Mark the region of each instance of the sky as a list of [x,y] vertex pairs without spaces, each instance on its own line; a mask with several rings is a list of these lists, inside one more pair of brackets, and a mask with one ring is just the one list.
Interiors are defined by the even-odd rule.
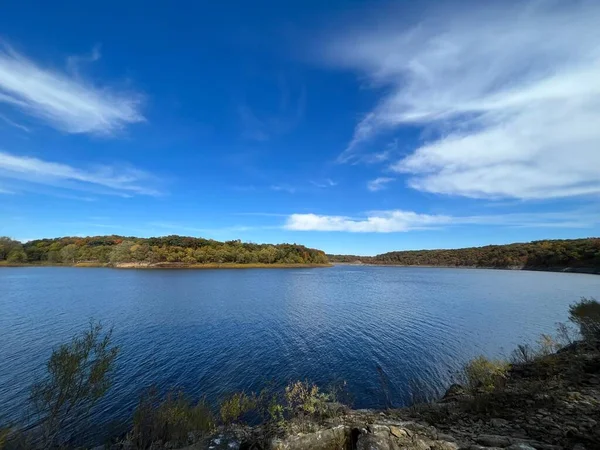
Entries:
[[339,1],[161,1],[45,2],[24,0],[0,4],[0,233],[22,241],[49,237],[117,234],[144,237],[176,234],[227,240],[298,243],[336,253],[371,255],[394,250],[463,247],[556,238],[600,236],[600,2],[596,1]]

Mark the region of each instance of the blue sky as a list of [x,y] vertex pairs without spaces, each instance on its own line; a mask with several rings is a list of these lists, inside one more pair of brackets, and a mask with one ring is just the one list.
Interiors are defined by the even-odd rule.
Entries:
[[24,0],[0,5],[0,234],[23,240],[56,236],[114,234],[144,236],[176,234],[260,242],[295,242],[337,253],[372,254],[401,249],[446,248],[551,238],[600,236],[600,3],[592,1],[474,2],[291,1],[155,2],[31,2]]

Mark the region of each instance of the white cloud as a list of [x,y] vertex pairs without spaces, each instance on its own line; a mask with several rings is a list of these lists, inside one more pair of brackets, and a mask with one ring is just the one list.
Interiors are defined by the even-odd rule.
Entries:
[[99,166],[89,169],[77,168],[66,164],[46,161],[37,158],[20,156],[0,151],[0,180],[14,179],[31,183],[47,185],[79,190],[91,190],[95,188],[101,188],[101,193],[125,196],[140,195],[160,195],[159,191],[150,186],[156,182],[152,175],[138,169],[127,167]]
[[358,70],[375,86],[384,88],[382,98],[357,126],[352,140],[340,159],[347,161],[378,134],[413,125],[437,130],[432,139],[392,166],[392,170],[409,175],[409,186],[422,191],[479,198],[505,198],[538,199],[600,194],[600,40],[600,1],[566,1],[539,0],[527,2],[455,2],[453,8],[437,3],[437,15],[431,10],[414,26],[407,27],[401,14],[391,13],[376,26],[354,29],[332,42],[328,50],[328,59],[343,67]]
[[333,216],[310,214],[291,214],[283,227],[289,230],[306,231],[335,231],[358,232],[401,232],[438,226],[450,223],[452,219],[448,216],[438,215],[419,214],[415,212],[396,210],[395,211],[383,212],[362,218],[353,218],[342,216]]
[[297,188],[293,186],[286,184],[280,184],[276,185],[271,185],[270,188],[271,190],[279,192],[286,192],[292,194],[293,194],[297,192]]
[[499,215],[457,216],[422,214],[410,211],[396,210],[372,212],[362,217],[355,217],[306,214],[292,214],[287,218],[284,228],[289,230],[304,231],[328,231],[364,233],[368,232],[377,233],[403,232],[426,229],[443,228],[451,226],[470,225],[514,227],[531,227],[538,228],[542,227],[563,228],[587,228],[600,225],[600,214],[595,211],[576,211],[541,213],[519,213]]
[[40,119],[60,130],[70,133],[112,134],[128,124],[144,121],[140,108],[141,95],[135,93],[114,91],[105,87],[95,86],[76,75],[71,76],[56,70],[41,67],[6,45],[0,44],[0,103],[6,103],[24,113]]
[[387,188],[387,184],[388,184],[396,179],[388,177],[387,177],[379,177],[373,180],[372,180],[367,183],[367,189],[372,192],[374,192],[382,190]]
[[312,182],[310,183],[319,188],[327,188],[336,186],[338,183],[328,178],[322,181],[310,181]]

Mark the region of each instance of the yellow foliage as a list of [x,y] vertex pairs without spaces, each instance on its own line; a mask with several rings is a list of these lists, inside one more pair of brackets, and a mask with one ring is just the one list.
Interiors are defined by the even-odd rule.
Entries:
[[503,384],[509,368],[509,364],[505,361],[488,359],[484,356],[479,356],[466,364],[464,368],[464,373],[468,388],[473,392],[477,391],[492,392]]

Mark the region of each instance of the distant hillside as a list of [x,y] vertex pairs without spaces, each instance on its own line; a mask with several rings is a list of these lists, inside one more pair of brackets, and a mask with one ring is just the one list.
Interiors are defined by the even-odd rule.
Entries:
[[274,245],[264,244],[244,243],[238,240],[224,242],[192,237],[173,236],[144,238],[113,236],[69,237],[36,240],[23,243],[5,237],[0,239],[0,262],[20,264],[27,263],[67,264],[72,265],[82,263],[113,264],[137,263],[144,264],[185,264],[189,265],[200,264],[328,264],[325,252],[295,244],[280,244]]
[[370,264],[416,266],[475,267],[534,269],[538,270],[581,269],[592,272],[600,272],[600,238],[588,238],[569,240],[549,240],[510,244],[447,250],[394,251],[371,257],[363,257],[351,255],[328,255],[330,262],[350,263],[359,262]]

